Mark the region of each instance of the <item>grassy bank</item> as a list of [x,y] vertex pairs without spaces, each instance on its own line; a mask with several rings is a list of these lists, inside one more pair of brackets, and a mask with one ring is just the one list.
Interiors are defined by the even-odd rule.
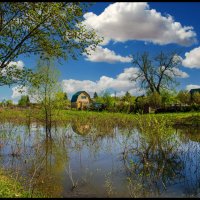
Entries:
[[24,190],[24,189],[19,182],[18,182],[2,170],[0,168],[0,198],[26,198],[31,197],[35,198],[44,197],[40,194],[41,195],[32,195],[28,192]]
[[[108,125],[129,126],[136,125],[137,114],[116,113],[102,112],[85,111],[67,110],[63,110],[54,116],[52,120],[58,124],[60,123],[75,122],[90,123],[91,125],[95,124],[95,125],[99,124],[100,125],[104,124]],[[9,121],[23,123],[29,123],[34,121],[43,123],[43,118],[40,110],[33,110],[25,109],[21,110],[17,109],[5,109],[0,111],[0,121],[5,122]],[[171,125],[194,126],[200,126],[200,112],[189,112],[185,113],[177,113],[155,114],[147,114],[141,115],[145,118],[151,116],[153,116],[158,119],[166,119]]]

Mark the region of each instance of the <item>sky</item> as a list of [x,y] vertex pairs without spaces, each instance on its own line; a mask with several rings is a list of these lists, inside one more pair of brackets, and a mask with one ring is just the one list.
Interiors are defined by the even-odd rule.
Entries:
[[[175,69],[179,77],[177,80],[179,84],[176,88],[177,91],[186,89],[188,90],[200,87],[200,25],[199,21],[200,17],[200,2],[147,2],[119,2],[115,3],[109,2],[97,2],[89,8],[87,13],[84,14],[84,25],[89,28],[93,28],[100,37],[104,37],[103,42],[88,56],[84,54],[77,60],[68,60],[56,65],[61,72],[59,80],[62,85],[63,91],[67,93],[70,98],[76,92],[82,90],[87,91],[92,97],[95,91],[99,94],[103,94],[103,92],[108,91],[113,95],[114,93],[118,96],[123,96],[128,90],[133,96],[141,95],[144,91],[141,90],[137,82],[130,82],[128,78],[136,76],[138,69],[132,64],[130,56],[147,51],[152,55],[155,55],[161,51],[168,52],[175,51],[180,52],[182,63],[179,69]],[[0,102],[4,99],[11,99],[16,103],[22,94],[18,92],[16,84],[10,87],[6,86],[0,87]],[[27,57],[22,55],[15,62],[21,67],[25,67],[34,68],[38,62],[36,56]]]

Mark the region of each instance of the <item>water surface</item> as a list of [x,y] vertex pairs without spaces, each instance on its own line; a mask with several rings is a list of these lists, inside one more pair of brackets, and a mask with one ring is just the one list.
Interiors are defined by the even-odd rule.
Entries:
[[[172,129],[166,130],[157,135],[148,134],[138,130],[137,128],[127,129],[117,127],[103,127],[99,128],[88,124],[79,123],[73,124],[67,124],[61,127],[57,127],[52,130],[52,140],[46,140],[44,127],[33,122],[30,126],[18,125],[11,123],[5,123],[0,125],[0,160],[1,166],[14,172],[14,176],[22,182],[26,188],[33,192],[38,190],[53,197],[199,197],[200,191],[200,131],[197,129]],[[19,177],[23,177],[22,181]]]

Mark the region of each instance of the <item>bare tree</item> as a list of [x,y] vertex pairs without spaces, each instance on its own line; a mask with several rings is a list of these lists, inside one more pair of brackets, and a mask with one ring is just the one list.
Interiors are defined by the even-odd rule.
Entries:
[[179,67],[181,63],[181,58],[176,54],[178,53],[171,53],[169,54],[161,52],[154,58],[151,58],[147,52],[142,53],[144,54],[133,56],[133,62],[134,66],[138,67],[138,72],[135,77],[131,78],[132,81],[139,81],[142,88],[148,90],[153,93],[156,92],[160,95],[161,90],[164,89],[168,89],[172,88],[174,84],[177,84],[176,77],[181,76],[180,72],[178,68]]

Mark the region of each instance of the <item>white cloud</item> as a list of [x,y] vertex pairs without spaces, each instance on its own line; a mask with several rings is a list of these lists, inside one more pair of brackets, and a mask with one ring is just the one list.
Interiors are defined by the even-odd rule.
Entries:
[[75,93],[75,92],[84,90],[90,92],[95,92],[96,90],[96,82],[95,82],[88,80],[79,81],[81,80],[68,79],[70,80],[63,80],[62,83],[63,91],[71,94]]
[[87,50],[89,54],[84,53],[83,56],[84,54],[87,58],[85,59],[93,62],[106,62],[111,63],[122,62],[124,63],[133,61],[132,60],[132,58],[128,56],[124,57],[120,55],[116,55],[116,53],[115,52],[110,50],[107,48],[102,48],[101,46],[97,46],[95,50],[95,51],[90,48],[91,47],[86,48],[86,50]]
[[107,90],[113,90],[117,92],[117,95],[121,95],[128,91],[133,95],[139,95],[145,92],[141,91],[139,86],[137,82],[132,82],[128,79],[137,75],[138,69],[136,68],[130,67],[132,68],[126,68],[123,73],[119,74],[116,78],[112,78],[107,76],[101,76],[99,80],[97,81],[83,80],[83,81],[71,79],[67,80],[63,80],[62,83],[63,91],[68,93],[69,94],[73,94],[77,92],[77,91],[81,91],[83,90],[91,94],[91,95],[95,92],[100,93]]
[[21,97],[21,96],[25,95],[29,95],[30,102],[34,103],[38,102],[39,98],[37,94],[31,94],[33,95],[28,94],[28,87],[20,85],[18,85],[13,87],[12,88],[12,94],[11,98],[15,100],[15,102],[18,101]]
[[20,60],[16,62],[11,61],[8,65],[8,67],[10,67],[15,66],[17,69],[22,70],[24,68],[24,64],[23,61]]
[[148,42],[152,42],[156,44],[165,45],[165,44],[174,43],[185,46],[188,46],[196,42],[196,34],[191,26],[183,26],[178,22],[174,21],[171,15],[163,16],[158,12],[154,9],[150,9],[148,3],[142,2],[118,2],[109,5],[99,16],[91,12],[86,13],[84,16],[85,19],[83,23],[85,25],[90,29],[92,28],[96,31],[99,36],[103,36],[105,38],[101,45],[106,45],[111,40],[118,42],[124,42],[130,40],[139,40]]
[[7,67],[2,69],[0,73],[4,76],[9,72],[16,70],[23,70],[24,66],[24,65],[23,61],[20,60],[16,62],[12,61],[7,65]]
[[200,85],[196,85],[190,84],[186,86],[186,90],[190,91],[191,89],[195,89],[200,88]]
[[166,75],[167,74],[172,77],[183,78],[188,78],[189,76],[187,73],[182,71],[178,68],[173,68],[172,71],[168,71],[170,70],[166,71]]
[[27,88],[24,86],[16,85],[18,86],[13,87],[12,90],[12,96],[10,97],[14,98],[12,99],[19,98],[23,95],[27,95]]
[[186,52],[185,54],[185,58],[182,62],[182,65],[189,68],[195,68],[200,69],[200,47],[196,48],[195,48],[190,51],[191,52]]

